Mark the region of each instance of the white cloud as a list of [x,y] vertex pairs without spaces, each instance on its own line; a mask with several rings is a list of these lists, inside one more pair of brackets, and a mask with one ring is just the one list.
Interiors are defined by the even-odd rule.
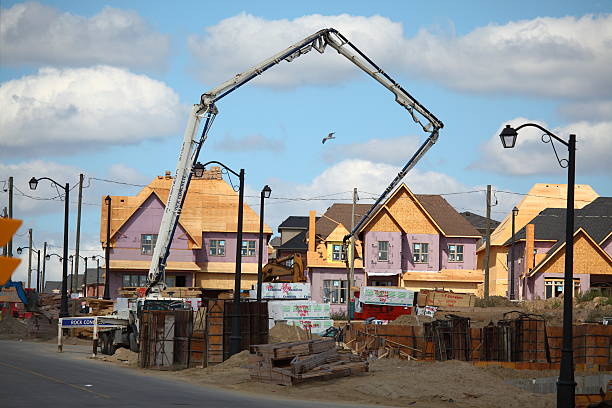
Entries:
[[612,81],[609,71],[612,60],[612,15],[588,15],[578,18],[574,17],[552,18],[546,17],[510,22],[504,25],[490,25],[478,28],[463,36],[447,35],[437,35],[422,29],[415,37],[408,40],[403,52],[405,68],[416,73],[426,78],[438,81],[453,89],[481,92],[501,92],[549,97],[575,98],[601,96],[610,96],[612,92]]
[[165,65],[169,52],[170,42],[168,36],[156,32],[135,12],[106,7],[99,13],[89,18],[61,12],[57,9],[34,2],[14,4],[10,9],[2,9],[0,15],[0,46],[4,63],[17,64],[24,63],[79,66],[99,64],[109,64],[130,67],[159,67]]
[[107,172],[109,179],[122,182],[134,184],[147,184],[151,181],[150,178],[143,174],[137,169],[132,168],[122,163],[118,163],[111,165]]
[[37,153],[68,153],[80,149],[98,150],[113,144],[133,144],[146,139],[165,137],[178,131],[185,115],[177,94],[162,82],[154,80],[144,75],[137,75],[122,69],[106,66],[98,66],[93,68],[65,69],[43,68],[36,74],[3,83],[0,87],[0,105],[2,109],[0,116],[0,155],[24,155],[31,156]]
[[260,134],[253,134],[242,137],[233,137],[230,135],[226,135],[214,144],[214,145],[217,150],[229,152],[243,152],[264,151],[279,152],[285,150],[285,142],[281,139],[269,138]]
[[[215,84],[245,70],[321,29],[332,27],[340,31],[376,61],[383,64],[396,58],[398,50],[396,42],[403,39],[402,25],[382,16],[363,17],[344,14],[335,16],[309,15],[293,19],[268,20],[248,14],[243,13],[223,20],[213,26],[207,27],[204,34],[191,36],[188,42],[189,48],[195,59],[196,73],[203,81]],[[254,81],[259,85],[279,87],[288,87],[307,84],[333,84],[353,77],[359,72],[354,65],[340,56],[332,49],[328,48],[322,56],[314,50],[309,54],[302,56],[289,64],[284,62],[271,69]]]
[[[566,142],[570,133],[576,134],[577,142],[576,162],[577,172],[597,172],[602,170],[611,171],[612,167],[609,157],[612,147],[612,122],[591,123],[582,121],[570,124],[561,128],[550,128],[543,122],[521,118],[516,118],[500,125],[499,129],[481,147],[480,157],[469,167],[484,169],[502,174],[513,175],[558,174],[566,171],[558,165],[550,143],[542,143],[542,136],[543,132],[533,127],[528,127],[520,129],[515,148],[511,150],[502,148],[499,134],[506,123],[515,127],[525,123],[536,123],[556,134]],[[567,147],[554,140],[555,147],[560,159],[567,159],[568,155]]]
[[338,142],[338,138],[330,141],[324,146],[325,150],[323,154],[324,159],[328,162],[334,162],[340,159],[346,158],[363,159],[379,163],[400,164],[406,161],[406,157],[413,153],[406,153],[416,151],[419,145],[417,136],[400,136],[400,137],[388,138],[384,139],[374,138],[363,142],[343,144]]
[[[597,96],[610,96],[612,89],[609,68],[612,64],[612,15],[553,18],[545,17],[477,28],[462,36],[422,29],[413,37],[405,37],[402,24],[380,16],[363,17],[344,14],[335,16],[309,15],[293,19],[268,20],[247,14],[239,14],[206,28],[205,34],[190,37],[189,46],[198,68],[197,74],[202,80],[215,84],[249,68],[303,38],[323,28],[334,27],[388,72],[403,73],[439,82],[452,89],[474,92],[502,92],[545,97],[586,98]],[[359,71],[351,64],[329,48],[323,56],[314,51],[289,64],[283,62],[255,80],[257,84],[265,86],[290,87],[308,84],[334,84],[354,77]]]

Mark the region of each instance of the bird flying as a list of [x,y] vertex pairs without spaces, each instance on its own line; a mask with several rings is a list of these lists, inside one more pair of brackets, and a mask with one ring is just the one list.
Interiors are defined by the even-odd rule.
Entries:
[[322,144],[326,144],[324,143],[328,140],[335,139],[335,137],[333,136],[335,132],[332,132],[327,135],[327,136],[322,139]]

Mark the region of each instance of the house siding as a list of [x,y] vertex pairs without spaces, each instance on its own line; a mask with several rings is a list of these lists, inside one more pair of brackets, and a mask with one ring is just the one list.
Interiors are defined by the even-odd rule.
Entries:
[[[476,269],[476,245],[477,239],[471,238],[449,238],[442,236],[440,240],[441,256],[441,269],[467,269],[471,270]],[[449,261],[448,245],[463,245],[463,262],[453,262]]]
[[[365,254],[366,269],[369,275],[401,274],[402,270],[402,241],[400,232],[387,232],[369,231],[365,237],[365,246],[364,250]],[[383,261],[378,260],[378,241],[385,241],[389,242],[388,261]]]
[[[324,280],[347,280],[347,276],[346,269],[322,268],[309,268],[308,276],[311,284],[311,296],[312,300],[322,303],[323,301],[323,284]],[[355,278],[356,284],[355,286],[360,287],[365,285],[365,274],[363,270],[355,268]],[[346,312],[346,304],[337,304],[331,303],[331,313]]]
[[[440,271],[440,235],[426,234],[407,234],[402,237],[402,270],[407,271]],[[428,243],[428,263],[414,263],[413,260],[413,252],[412,254],[413,243]]]

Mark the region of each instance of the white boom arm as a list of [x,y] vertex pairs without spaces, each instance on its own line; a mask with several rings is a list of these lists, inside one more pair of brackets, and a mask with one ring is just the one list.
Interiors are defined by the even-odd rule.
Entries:
[[[421,126],[430,135],[400,172],[366,215],[350,234],[355,233],[373,209],[399,182],[437,140],[438,134],[444,123],[440,121],[345,37],[335,29],[329,28],[319,31],[285,49],[252,68],[237,75],[201,96],[200,104],[194,105],[187,125],[175,175],[163,216],[148,276],[149,286],[146,293],[159,293],[164,287],[165,268],[171,243],[191,177],[191,171],[217,112],[215,102],[227,95],[272,67],[284,61],[290,62],[294,59],[314,49],[320,53],[324,53],[327,44],[360,68],[394,94],[396,102],[408,110],[413,120]],[[204,116],[206,120],[199,142],[195,140],[200,121]],[[426,123],[421,122],[424,118]]]

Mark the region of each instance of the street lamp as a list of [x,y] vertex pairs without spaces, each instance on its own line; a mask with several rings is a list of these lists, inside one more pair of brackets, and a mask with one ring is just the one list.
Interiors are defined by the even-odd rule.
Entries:
[[217,161],[210,161],[204,164],[197,163],[193,166],[192,171],[197,178],[197,171],[201,177],[206,166],[210,164],[217,164],[221,166],[227,171],[233,174],[239,178],[239,201],[238,208],[236,258],[235,271],[234,306],[234,312],[232,318],[232,327],[230,339],[230,356],[241,352],[241,326],[240,321],[241,317],[240,306],[241,274],[242,252],[243,216],[244,184],[244,169],[240,169],[239,174],[225,165]]
[[[18,247],[16,251],[18,255],[19,254],[23,254],[22,253],[24,249],[29,249],[33,252],[37,252],[37,274],[36,291],[40,293],[41,292],[40,287],[40,260],[41,250],[37,250],[29,246],[26,246],[22,247]],[[30,282],[31,270],[32,269],[28,270],[28,286],[30,286]]]
[[[573,292],[573,247],[574,213],[575,160],[576,140],[576,135],[570,133],[568,143],[541,126],[533,123],[527,123],[514,128],[507,124],[500,134],[504,148],[510,148],[514,147],[519,130],[525,127],[534,127],[544,132],[541,138],[544,143],[550,143],[560,166],[568,169],[567,201],[566,218],[564,289],[563,316],[563,338],[559,376],[557,383],[557,407],[574,407],[575,401],[575,389],[576,385],[574,377],[572,326],[573,316],[572,304]],[[553,139],[567,147],[568,151],[568,159],[559,159],[553,143]]]
[[271,188],[267,185],[265,185],[261,192],[260,197],[260,217],[259,240],[258,267],[257,294],[257,303],[261,302],[262,292],[262,273],[263,251],[263,237],[264,215],[264,199],[270,198],[271,192]]
[[111,216],[111,205],[112,199],[108,194],[105,198],[105,202],[107,206],[107,231],[106,236],[105,259],[105,282],[103,300],[110,300],[110,238]]
[[515,219],[519,212],[518,208],[514,207],[512,210],[512,232],[510,254],[510,291],[509,296],[510,300],[515,300],[515,287],[514,282],[515,284],[514,263],[514,257],[515,235]]
[[62,272],[62,279],[61,302],[59,317],[68,317],[67,287],[67,273],[68,251],[68,232],[69,210],[69,184],[67,183],[63,186],[50,178],[46,177],[38,178],[32,177],[29,182],[30,189],[35,190],[40,180],[48,180],[57,186],[64,189],[64,200],[65,204],[64,215],[63,263]]

